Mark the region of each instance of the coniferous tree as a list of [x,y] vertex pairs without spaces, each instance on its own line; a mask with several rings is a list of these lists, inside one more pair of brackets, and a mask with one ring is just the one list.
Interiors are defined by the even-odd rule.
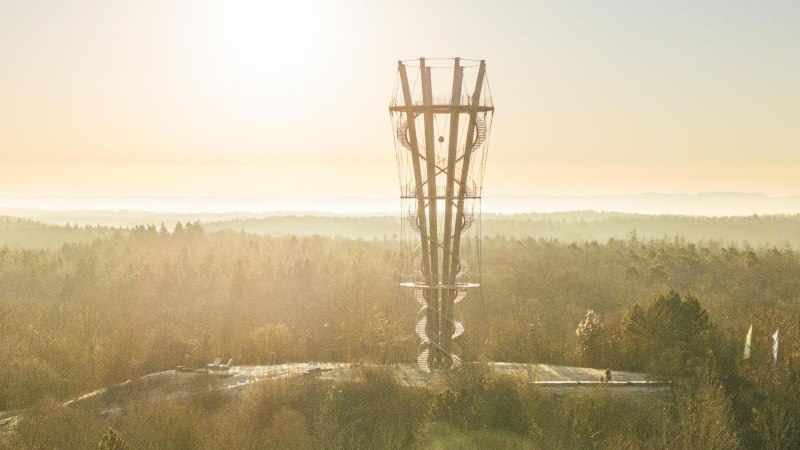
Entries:
[[98,444],[98,450],[127,450],[128,448],[127,444],[120,434],[113,429],[114,428],[109,427],[107,432],[104,435]]

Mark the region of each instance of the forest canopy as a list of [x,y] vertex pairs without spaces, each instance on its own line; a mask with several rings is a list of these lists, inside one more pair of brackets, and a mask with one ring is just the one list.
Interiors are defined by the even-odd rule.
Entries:
[[[398,284],[399,243],[392,238],[367,240],[320,236],[271,236],[229,231],[210,231],[198,223],[181,223],[173,227],[150,225],[124,229],[49,226],[14,219],[3,221],[5,240],[19,244],[0,246],[0,360],[11,362],[0,366],[0,411],[30,407],[52,399],[65,400],[95,389],[179,365],[201,366],[217,355],[227,355],[240,364],[266,364],[274,353],[277,362],[322,361],[377,363],[412,363],[418,343],[413,327],[418,305]],[[645,371],[685,384],[694,393],[685,398],[706,398],[730,419],[721,441],[760,445],[770,439],[792,444],[800,442],[797,431],[774,436],[769,432],[777,419],[791,432],[800,416],[800,397],[782,395],[786,391],[799,392],[800,331],[796,320],[800,311],[800,253],[787,245],[754,247],[674,238],[646,239],[633,232],[621,239],[571,241],[489,234],[483,241],[483,288],[458,306],[467,330],[460,339],[465,361],[528,362]],[[751,360],[741,361],[742,342],[751,322],[756,330]],[[781,360],[772,365],[771,332],[781,328]],[[19,245],[26,239],[49,239],[62,245]],[[700,405],[687,401],[685,410],[705,414]],[[522,426],[513,432],[534,432]]]

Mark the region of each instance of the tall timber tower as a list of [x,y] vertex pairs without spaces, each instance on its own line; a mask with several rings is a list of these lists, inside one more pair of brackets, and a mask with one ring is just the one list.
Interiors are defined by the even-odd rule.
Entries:
[[494,106],[492,102],[483,60],[447,59],[420,59],[399,62],[395,92],[389,109],[393,125],[401,191],[403,251],[403,279],[401,283],[422,306],[418,316],[416,331],[421,340],[417,360],[419,367],[424,371],[457,367],[461,361],[453,341],[464,332],[464,327],[455,313],[454,306],[465,298],[469,289],[480,287],[480,205],[483,173]]

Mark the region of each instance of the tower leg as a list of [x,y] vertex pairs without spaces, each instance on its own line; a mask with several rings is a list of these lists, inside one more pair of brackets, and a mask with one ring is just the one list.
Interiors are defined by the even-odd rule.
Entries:
[[[453,234],[461,232],[454,228],[453,217],[455,174],[458,142],[459,112],[455,109],[450,115],[449,125],[448,156],[446,171],[445,209],[444,218],[443,245],[443,257],[442,266],[443,282],[447,285],[453,285],[450,275],[453,250]],[[452,343],[452,337],[454,329],[453,306],[456,291],[452,289],[445,289],[442,291],[441,302],[440,341],[444,357],[443,364],[448,367],[451,365]],[[451,95],[451,105],[456,107],[460,105],[463,74],[463,69],[460,65],[460,59],[455,57],[453,80]]]
[[[431,108],[433,104],[432,89],[431,69],[425,66],[425,59],[420,59],[420,66],[423,95],[426,161],[427,175],[426,181],[427,187],[427,203],[429,226],[429,237],[430,241],[429,248],[431,286],[438,287],[439,283],[439,257],[437,198],[437,190],[436,177],[437,173],[434,131],[434,114]],[[441,364],[440,305],[440,289],[431,289],[429,308],[429,322],[432,340],[431,345],[431,352],[433,363],[432,368],[439,368]]]

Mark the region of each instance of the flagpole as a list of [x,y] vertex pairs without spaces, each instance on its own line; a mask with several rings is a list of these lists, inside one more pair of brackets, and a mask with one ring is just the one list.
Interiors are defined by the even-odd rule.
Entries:
[[744,349],[743,354],[743,358],[744,360],[748,360],[750,358],[751,354],[752,336],[753,328],[753,324],[751,323],[750,327],[746,336]]
[[777,364],[778,359],[779,337],[779,327],[772,336],[773,342],[773,364]]

